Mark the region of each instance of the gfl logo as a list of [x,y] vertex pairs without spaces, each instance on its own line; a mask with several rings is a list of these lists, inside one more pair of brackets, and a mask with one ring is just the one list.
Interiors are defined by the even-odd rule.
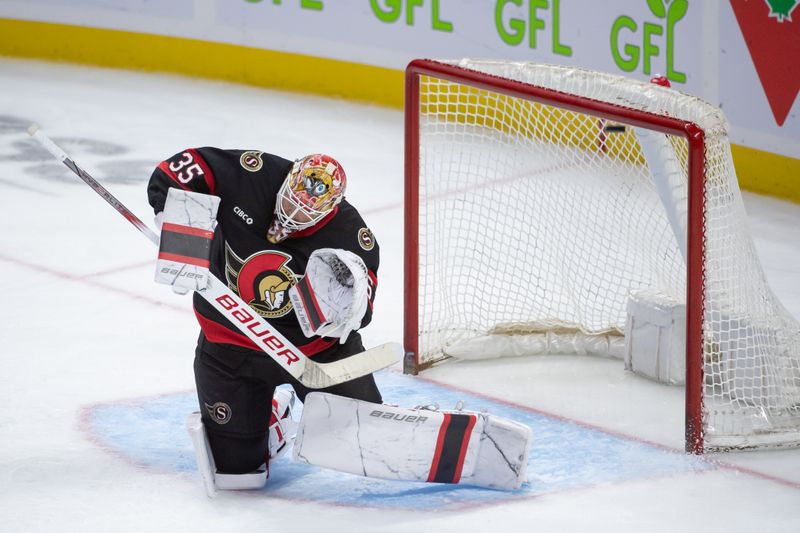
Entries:
[[253,218],[247,215],[240,207],[236,206],[235,206],[233,210],[235,214],[245,221],[248,225],[252,225],[253,223]]
[[641,60],[643,73],[648,75],[652,73],[651,59],[661,55],[661,50],[657,43],[663,43],[665,48],[666,76],[670,81],[681,83],[686,83],[686,74],[675,69],[674,51],[675,47],[675,26],[687,14],[688,0],[646,0],[651,13],[662,23],[644,22],[639,35],[639,27],[634,19],[626,15],[619,16],[612,25],[611,34],[612,55],[617,66],[625,72],[631,72],[637,69]]

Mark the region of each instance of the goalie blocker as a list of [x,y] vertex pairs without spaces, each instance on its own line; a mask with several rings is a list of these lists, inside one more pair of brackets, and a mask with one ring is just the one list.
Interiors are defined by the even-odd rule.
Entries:
[[204,290],[209,282],[210,250],[220,198],[215,196],[169,188],[164,210],[158,217],[162,222],[158,257],[155,278],[156,282],[171,285],[174,292],[184,295],[191,290]]
[[532,433],[529,427],[510,420],[488,414],[464,411],[435,411],[423,409],[407,409],[355,400],[321,392],[313,392],[307,396],[294,447],[294,458],[298,461],[363,476],[395,480],[469,484],[498,489],[513,490],[519,488],[525,480]]

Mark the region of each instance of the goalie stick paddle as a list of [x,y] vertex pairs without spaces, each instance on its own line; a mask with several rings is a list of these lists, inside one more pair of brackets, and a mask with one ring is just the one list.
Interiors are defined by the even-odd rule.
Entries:
[[[209,272],[209,283],[206,289],[196,291],[263,351],[303,385],[312,389],[325,388],[366,375],[386,367],[400,360],[403,354],[402,347],[397,343],[386,343],[335,362],[318,364],[310,359],[259,315],[252,310],[243,300],[214,275]],[[149,227],[106,189],[73,161],[61,148],[39,130],[38,125],[34,124],[28,129],[29,135],[43,146],[48,152],[65,165],[153,243],[158,246],[159,238]]]

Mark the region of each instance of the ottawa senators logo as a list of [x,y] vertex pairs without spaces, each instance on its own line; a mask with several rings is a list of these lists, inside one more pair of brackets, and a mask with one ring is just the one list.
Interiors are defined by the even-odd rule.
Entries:
[[223,402],[217,402],[212,405],[204,402],[205,407],[211,419],[218,424],[223,425],[230,421],[232,414],[230,406]]
[[247,151],[242,154],[240,158],[240,163],[242,167],[246,170],[251,172],[255,172],[261,169],[263,165],[262,152],[254,151]]
[[373,249],[375,244],[375,240],[373,235],[370,229],[364,227],[359,230],[358,235],[358,240],[359,244],[364,251],[369,251]]
[[287,266],[292,256],[275,251],[265,251],[256,253],[243,260],[236,255],[226,242],[226,280],[230,289],[234,291],[252,308],[260,315],[267,318],[276,318],[284,316],[292,310],[292,303],[288,296],[288,289],[296,283],[296,276]]

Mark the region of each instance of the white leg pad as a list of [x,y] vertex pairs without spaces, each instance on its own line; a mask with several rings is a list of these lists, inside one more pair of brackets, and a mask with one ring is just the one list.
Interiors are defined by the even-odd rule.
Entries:
[[481,442],[471,475],[462,476],[462,482],[476,485],[502,489],[518,489],[526,480],[526,469],[532,441],[532,428],[508,419],[490,415],[482,415],[485,420],[482,433],[480,437]]
[[198,471],[201,477],[205,491],[209,498],[216,497],[216,489],[214,479],[216,469],[206,434],[205,427],[203,423],[199,412],[193,412],[188,417],[186,422],[187,430],[191,438],[195,453]]
[[307,396],[294,447],[294,457],[297,461],[364,476],[386,479],[468,484],[511,490],[519,488],[526,479],[527,460],[531,444],[531,428],[516,422],[489,414],[464,411],[435,411],[420,409],[408,409],[360,401],[315,391]]
[[205,491],[209,498],[214,498],[218,490],[242,490],[261,489],[266,483],[268,473],[265,465],[254,472],[245,474],[225,474],[217,472],[205,429],[200,413],[194,412],[189,415],[186,424],[195,452],[197,467],[201,477]]
[[217,472],[214,477],[217,489],[222,490],[256,490],[264,487],[267,479],[267,471],[264,464],[259,469],[253,472],[245,474],[225,474]]

